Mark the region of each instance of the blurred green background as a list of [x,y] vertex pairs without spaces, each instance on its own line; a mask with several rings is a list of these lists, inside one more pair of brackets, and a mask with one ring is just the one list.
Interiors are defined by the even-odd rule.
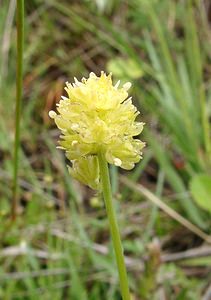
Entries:
[[10,224],[12,193],[15,97],[16,41],[15,12],[15,0],[1,1],[0,6],[0,299],[29,299],[116,300],[120,299],[118,276],[112,251],[104,206],[101,197],[72,179],[67,172],[65,154],[55,147],[59,133],[48,116],[48,111],[54,109],[61,96],[65,94],[63,89],[66,81],[72,82],[74,76],[80,80],[92,71],[99,75],[101,70],[112,72],[114,82],[120,79],[122,83],[130,81],[134,84],[131,92],[134,102],[141,112],[140,120],[146,123],[142,139],[147,143],[142,161],[129,173],[111,167],[112,186],[125,252],[131,290],[133,300],[146,299],[211,300],[211,247],[210,243],[211,207],[211,146],[210,131],[211,109],[211,8],[210,1],[156,0],[95,0],[77,1],[35,0],[25,1],[24,88],[21,127],[21,142],[19,180],[20,204],[18,210],[18,217],[14,224]]

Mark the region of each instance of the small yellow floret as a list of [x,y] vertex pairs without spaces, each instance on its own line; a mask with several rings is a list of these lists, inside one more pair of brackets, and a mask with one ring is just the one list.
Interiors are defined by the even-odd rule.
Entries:
[[[134,121],[139,113],[133,104],[131,98],[128,98],[128,90],[131,86],[131,83],[124,84],[122,88],[119,88],[120,81],[114,87],[112,84],[111,74],[107,75],[101,71],[101,76],[97,77],[94,73],[91,72],[88,79],[83,78],[80,83],[75,77],[75,84],[66,83],[66,91],[69,97],[62,97],[58,105],[58,114],[53,111],[49,111],[49,116],[54,119],[57,126],[62,132],[60,146],[64,149],[69,160],[74,162],[71,171],[72,175],[93,188],[97,188],[99,186],[98,182],[99,176],[98,160],[96,158],[99,151],[103,151],[108,162],[124,169],[132,169],[137,162],[141,159],[141,151],[145,144],[138,139],[133,138],[141,133],[144,123]],[[95,177],[92,171],[88,172],[88,167],[92,168],[96,167]],[[86,172],[86,180],[84,176]]]

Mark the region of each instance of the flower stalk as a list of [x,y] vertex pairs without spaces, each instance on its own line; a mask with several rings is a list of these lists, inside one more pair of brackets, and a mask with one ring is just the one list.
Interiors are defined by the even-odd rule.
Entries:
[[16,77],[16,100],[15,123],[15,135],[14,152],[13,175],[13,189],[12,208],[12,212],[11,212],[13,221],[16,217],[18,204],[18,175],[19,159],[20,137],[20,122],[22,102],[23,79],[23,54],[24,32],[24,0],[17,0],[17,54]]
[[119,276],[120,283],[120,287],[123,300],[130,300],[130,295],[127,275],[124,258],[120,235],[115,212],[113,205],[111,187],[107,161],[106,161],[104,153],[101,151],[98,155],[100,174],[101,181],[103,194],[107,213],[113,244],[114,249],[115,253]]

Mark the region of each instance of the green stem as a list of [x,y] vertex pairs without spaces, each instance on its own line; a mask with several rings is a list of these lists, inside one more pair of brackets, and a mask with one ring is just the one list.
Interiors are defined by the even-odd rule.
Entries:
[[126,269],[125,265],[122,245],[119,231],[115,213],[112,201],[112,195],[109,175],[108,166],[103,153],[101,152],[98,156],[99,161],[100,173],[102,185],[103,194],[109,222],[111,234],[113,242],[114,251],[115,251],[117,265],[119,274],[120,284],[121,291],[123,300],[130,300],[130,294],[129,289]]
[[22,102],[23,79],[23,52],[24,30],[24,0],[17,0],[17,22],[17,53],[16,76],[16,100],[15,123],[15,135],[14,152],[13,175],[13,188],[12,211],[12,217],[13,221],[16,217],[18,204],[18,175],[19,159],[20,137],[20,121]]

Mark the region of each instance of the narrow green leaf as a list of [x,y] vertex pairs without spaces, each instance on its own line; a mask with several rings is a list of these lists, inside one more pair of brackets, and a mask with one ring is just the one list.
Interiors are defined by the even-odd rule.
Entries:
[[193,197],[197,204],[204,209],[211,213],[211,176],[204,174],[202,174],[194,176],[190,183],[190,190]]

